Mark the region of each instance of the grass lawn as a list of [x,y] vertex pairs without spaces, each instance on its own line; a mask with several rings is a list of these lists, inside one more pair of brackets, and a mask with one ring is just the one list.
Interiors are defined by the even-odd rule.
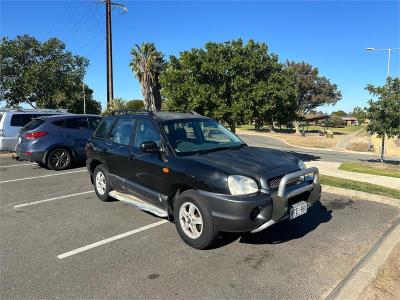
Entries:
[[320,180],[321,184],[331,186],[359,191],[369,193],[390,197],[400,199],[400,190],[394,189],[389,188],[378,185],[340,178],[331,176],[321,175]]
[[339,169],[341,170],[354,172],[361,173],[377,175],[393,177],[400,178],[400,164],[382,163],[357,163],[347,162],[340,165]]

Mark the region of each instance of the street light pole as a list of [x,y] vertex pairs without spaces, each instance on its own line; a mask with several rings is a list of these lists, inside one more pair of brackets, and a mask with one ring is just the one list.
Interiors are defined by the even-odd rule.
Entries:
[[391,76],[390,75],[390,68],[391,52],[394,50],[400,50],[400,48],[374,48],[370,47],[365,49],[365,50],[370,51],[386,51],[388,52],[387,69],[387,77]]
[[[394,50],[400,50],[400,48],[391,48],[379,49],[373,48],[369,47],[371,48],[367,48],[364,50],[371,51],[388,51],[387,70],[387,78],[390,77],[390,67],[391,51]],[[384,162],[385,141],[385,134],[383,134],[382,137],[381,141],[381,145],[380,158],[381,162]],[[381,111],[382,121],[384,121],[385,117],[384,111],[383,110]]]

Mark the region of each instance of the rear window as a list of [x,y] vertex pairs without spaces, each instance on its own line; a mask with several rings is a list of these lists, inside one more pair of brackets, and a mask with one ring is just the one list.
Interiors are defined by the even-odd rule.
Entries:
[[96,129],[101,119],[102,118],[89,117],[88,119],[89,125],[89,129],[93,129],[92,130]]
[[28,124],[32,119],[32,118],[37,116],[38,115],[33,116],[32,114],[13,114],[11,118],[10,126],[22,127]]
[[33,120],[23,127],[23,130],[28,131],[36,129],[38,127],[46,121],[40,119],[36,119],[34,120]]
[[94,137],[100,139],[105,139],[109,132],[113,124],[114,120],[113,118],[105,118],[107,119],[103,119],[103,120],[99,125],[99,126],[96,131]]

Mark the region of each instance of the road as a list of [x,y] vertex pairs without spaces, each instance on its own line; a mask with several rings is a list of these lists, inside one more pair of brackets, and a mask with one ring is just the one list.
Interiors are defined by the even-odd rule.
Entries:
[[85,168],[79,167],[66,171],[56,172],[43,169],[34,164],[20,164],[1,157],[0,178],[1,201],[0,206],[0,273],[1,299],[13,299],[140,298],[163,299],[214,298],[312,299],[325,297],[349,272],[399,216],[399,209],[374,202],[355,200],[324,193],[320,204],[311,208],[307,214],[292,221],[279,223],[260,233],[243,235],[229,234],[222,235],[214,249],[203,251],[195,250],[183,244],[172,224],[117,201],[105,203],[98,200],[94,194]]
[[[305,161],[318,160],[334,162],[367,161],[376,161],[379,157],[376,155],[347,152],[326,150],[322,149],[307,149],[291,146],[275,138],[265,136],[249,135],[238,133],[239,137],[243,139],[246,143],[252,146],[266,147],[291,152],[299,157]],[[387,159],[400,161],[400,158],[392,157],[387,157]]]

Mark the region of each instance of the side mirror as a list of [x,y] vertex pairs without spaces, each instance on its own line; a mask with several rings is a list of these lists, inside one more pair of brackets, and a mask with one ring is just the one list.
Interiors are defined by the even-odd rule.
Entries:
[[154,153],[159,151],[159,147],[157,145],[154,141],[145,141],[147,142],[143,142],[140,146],[140,149],[144,152],[150,153]]

